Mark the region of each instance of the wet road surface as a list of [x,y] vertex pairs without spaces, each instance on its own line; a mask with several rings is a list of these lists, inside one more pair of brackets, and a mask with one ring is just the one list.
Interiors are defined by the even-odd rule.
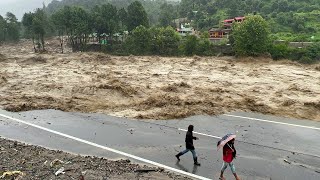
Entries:
[[[280,118],[251,113],[232,113],[232,116],[222,115],[217,117],[203,116],[197,116],[179,120],[162,121],[156,120],[132,120],[99,114],[67,113],[54,110],[48,110],[12,113],[0,110],[0,114],[6,115],[37,125],[111,148],[178,169],[212,179],[218,179],[222,160],[222,151],[216,151],[217,136],[222,136],[230,132],[237,134],[236,147],[239,156],[234,162],[238,173],[242,179],[263,180],[267,179],[278,180],[299,180],[303,179],[314,180],[320,180],[320,122]],[[101,156],[111,159],[126,158],[118,154],[85,144],[30,126],[10,120],[0,116],[0,136],[36,145],[40,145],[52,149],[57,149],[79,154]],[[201,139],[194,142],[201,166],[193,166],[192,154],[188,153],[181,157],[181,161],[177,162],[174,155],[184,149],[185,131],[190,123],[196,127],[194,135]],[[228,167],[225,173],[226,179],[234,179]]]

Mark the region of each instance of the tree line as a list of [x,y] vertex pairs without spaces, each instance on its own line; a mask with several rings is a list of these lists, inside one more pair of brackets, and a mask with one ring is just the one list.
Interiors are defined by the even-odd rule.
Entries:
[[[138,0],[143,7],[146,13],[148,24],[151,26],[175,26],[173,20],[180,18],[186,18],[192,22],[192,26],[203,32],[207,31],[211,28],[221,26],[221,21],[225,19],[232,18],[239,16],[244,16],[254,12],[261,15],[271,26],[270,30],[275,39],[281,39],[289,41],[320,41],[320,22],[318,21],[320,13],[320,1],[316,0],[297,0],[293,1],[283,0],[244,0],[240,1],[234,0],[182,0],[179,2],[175,2],[163,0]],[[50,17],[55,14],[66,6],[72,7],[75,6],[80,7],[87,12],[93,12],[96,7],[109,4],[125,14],[123,10],[128,8],[128,6],[132,4],[134,0],[93,0],[89,1],[85,0],[60,0],[62,1],[53,0],[48,6],[43,8],[47,16]],[[0,17],[0,25],[3,26],[3,18]],[[52,27],[46,34],[52,34]],[[4,30],[1,28],[1,34],[3,39]],[[12,33],[16,32],[17,27],[14,31],[7,31]],[[15,26],[19,26],[19,22]],[[128,28],[129,31],[133,28]]]
[[[173,25],[173,20],[180,18],[188,18],[188,21],[192,21],[192,26],[201,31],[207,31],[211,28],[220,26],[222,20],[255,13],[261,15],[271,26],[270,30],[275,38],[291,41],[320,41],[320,24],[319,20],[320,12],[320,0],[314,0],[250,0],[182,0],[178,2],[173,2],[169,0],[139,0],[146,10],[150,25],[157,26],[164,26]],[[118,8],[125,8],[134,0],[93,0],[89,1],[83,0],[74,0],[72,1],[66,0],[54,1],[48,5],[46,9],[49,14],[66,5],[72,6],[73,5],[81,6],[87,10],[91,10],[94,5],[100,5],[108,2],[114,5]]]
[[[104,4],[111,4],[117,8],[118,9],[123,9],[121,8],[127,9],[127,8],[131,3],[135,1],[136,0],[89,0],[91,1],[85,0],[62,0],[60,1],[54,0],[46,7],[46,11],[49,15],[64,7],[65,6],[78,6],[83,8],[86,10],[91,11],[96,5],[100,6]],[[160,20],[162,12],[161,7],[165,4],[169,4],[176,8],[179,3],[176,1],[171,1],[167,2],[167,0],[138,0],[143,6],[147,14],[148,19],[150,25],[157,25]],[[171,12],[177,12],[177,9],[173,9],[175,10]],[[173,17],[176,18],[177,16]]]
[[17,19],[15,15],[9,12],[8,12],[5,17],[2,17],[0,14],[0,44],[2,44],[4,42],[9,42],[18,41],[20,37],[20,24]]
[[147,27],[149,26],[147,15],[141,3],[137,1],[130,3],[126,10],[125,8],[118,9],[111,4],[104,4],[100,6],[96,5],[90,12],[78,6],[65,6],[55,12],[48,18],[45,8],[41,9],[38,9],[34,12],[25,13],[22,19],[22,23],[25,29],[25,35],[33,39],[36,45],[34,45],[35,50],[45,50],[44,38],[47,33],[59,35],[61,42],[61,46],[63,49],[64,37],[68,36],[68,41],[75,50],[82,50],[87,43],[89,36],[95,34],[97,37],[99,42],[103,34],[106,36],[111,36],[115,33],[122,32],[125,30],[131,31],[136,27],[140,25]]
[[180,17],[187,17],[193,20],[193,25],[199,29],[208,29],[214,26],[219,26],[219,24],[222,20],[255,13],[260,15],[271,25],[270,30],[275,38],[291,41],[320,41],[320,24],[318,20],[320,13],[320,0],[250,0],[214,0],[216,1],[208,0],[181,0],[179,7],[180,11],[179,12]]
[[[164,3],[162,8],[168,18],[162,18],[160,26],[151,26],[147,13],[142,4],[138,1],[134,1],[125,8],[118,8],[111,4],[96,5],[90,10],[77,6],[65,6],[51,14],[48,14],[45,7],[37,9],[33,12],[25,13],[20,24],[12,13],[7,13],[6,18],[0,17],[0,41],[15,41],[19,39],[19,30],[22,29],[24,37],[32,39],[35,52],[45,51],[45,37],[56,36],[60,36],[61,52],[63,53],[64,44],[68,43],[72,47],[74,51],[83,51],[96,50],[118,55],[127,55],[131,54],[138,55],[184,56],[199,55],[203,56],[220,55],[255,56],[270,54],[275,59],[287,58],[303,62],[313,62],[319,60],[320,46],[316,44],[305,49],[292,49],[287,44],[273,45],[272,29],[267,18],[260,15],[248,15],[243,23],[234,23],[232,27],[232,33],[229,39],[229,43],[213,44],[209,41],[207,32],[203,32],[200,37],[191,35],[184,37],[179,36],[174,28],[169,24],[173,22],[169,20],[175,16],[171,9],[174,6]],[[116,34],[124,36],[124,32],[128,32],[127,37],[121,40],[112,38]],[[93,44],[88,43],[93,36],[99,44]],[[106,43],[102,43],[101,39],[109,41]],[[201,1],[194,1],[196,7],[196,3]]]

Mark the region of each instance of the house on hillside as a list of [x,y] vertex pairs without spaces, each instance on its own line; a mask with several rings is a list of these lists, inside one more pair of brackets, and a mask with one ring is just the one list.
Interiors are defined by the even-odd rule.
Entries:
[[232,29],[231,30],[233,22],[241,22],[246,18],[244,17],[236,17],[233,19],[227,19],[222,22],[222,27],[216,28],[211,28],[209,31],[209,40],[212,42],[219,42],[224,39],[228,39]]
[[183,25],[182,23],[179,29],[178,27],[176,30],[179,34],[179,35],[184,37],[188,35],[195,35],[196,33],[195,29],[194,28],[190,26],[190,23],[186,23]]
[[218,28],[211,28],[209,31],[209,38],[211,42],[220,42],[222,39],[229,38],[229,36],[230,30],[226,29]]

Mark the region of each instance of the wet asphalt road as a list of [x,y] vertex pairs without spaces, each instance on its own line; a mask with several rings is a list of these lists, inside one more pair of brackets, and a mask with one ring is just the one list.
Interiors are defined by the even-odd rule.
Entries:
[[[0,110],[0,114],[8,115],[34,124],[54,130],[105,146],[131,154],[169,166],[212,179],[218,179],[222,162],[221,157],[223,152],[215,150],[218,139],[209,136],[222,136],[230,132],[237,133],[236,146],[239,157],[234,161],[238,175],[243,179],[262,180],[266,179],[279,180],[320,180],[320,130],[316,129],[258,121],[222,115],[217,117],[203,116],[196,116],[181,120],[160,121],[156,120],[131,120],[98,114],[69,113],[53,110],[48,110],[13,113]],[[0,136],[32,144],[79,154],[101,156],[111,159],[126,158],[117,154],[88,145],[4,118],[0,116]],[[178,164],[174,155],[184,148],[185,132],[178,129],[187,129],[188,124],[193,124],[196,132],[203,133],[204,135],[193,134],[201,139],[194,142],[201,166],[199,167],[193,166],[192,153],[184,154]],[[280,118],[250,113],[232,113],[233,115],[249,117],[313,127],[320,128],[320,122]],[[226,179],[234,179],[228,167],[225,173]]]

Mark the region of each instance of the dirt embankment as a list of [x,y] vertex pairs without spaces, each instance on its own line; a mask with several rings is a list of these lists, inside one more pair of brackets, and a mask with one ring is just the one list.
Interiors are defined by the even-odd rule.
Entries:
[[149,167],[130,163],[130,160],[119,160],[115,161],[107,160],[103,158],[86,156],[75,155],[59,151],[49,150],[40,147],[28,145],[21,143],[0,138],[0,179],[18,179],[22,180],[27,179],[41,180],[46,179],[66,179],[89,180],[101,180],[105,179],[116,180],[145,180],[152,179],[167,180],[171,179],[182,180],[189,179],[172,173],[163,171],[163,169],[153,167]]
[[74,53],[62,54],[52,53],[37,55],[32,53],[32,47],[26,43],[1,48],[0,75],[0,107],[12,111],[20,111],[51,108],[66,111],[99,112],[122,117],[161,119],[181,118],[193,115],[204,114],[215,115],[227,112],[240,110],[245,111],[251,111],[290,117],[303,118],[320,121],[320,76],[319,65],[307,66],[285,61],[273,62],[268,59],[248,59],[236,60],[230,57],[217,58],[213,57],[193,57],[185,58],[155,57],[137,57],[133,56],[123,57],[118,57],[97,53]]

